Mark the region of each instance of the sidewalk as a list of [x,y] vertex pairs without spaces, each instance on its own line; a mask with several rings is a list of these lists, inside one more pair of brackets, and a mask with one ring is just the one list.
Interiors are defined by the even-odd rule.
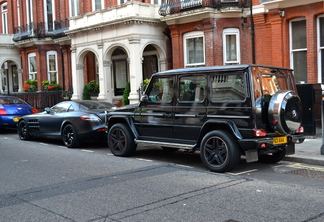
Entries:
[[321,155],[321,149],[323,141],[323,139],[322,138],[308,139],[307,137],[303,143],[295,145],[295,154],[293,155],[289,155],[284,158],[284,160],[288,161],[304,163],[305,163],[324,166],[324,155]]

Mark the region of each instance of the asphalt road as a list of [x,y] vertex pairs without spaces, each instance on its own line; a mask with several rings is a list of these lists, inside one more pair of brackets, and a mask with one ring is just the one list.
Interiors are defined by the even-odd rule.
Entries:
[[147,146],[138,148],[135,156],[130,158],[120,158],[112,155],[104,144],[88,144],[78,149],[69,149],[63,146],[60,141],[44,140],[30,141],[20,141],[14,131],[1,131],[0,139],[0,221],[101,221],[218,221],[222,222],[229,221],[324,221],[324,168],[317,166],[309,166],[296,163],[283,162],[273,165],[257,164],[245,164],[244,159],[237,169],[227,174],[219,174],[210,172],[204,168],[200,161],[199,154],[191,154],[182,152],[170,153]]

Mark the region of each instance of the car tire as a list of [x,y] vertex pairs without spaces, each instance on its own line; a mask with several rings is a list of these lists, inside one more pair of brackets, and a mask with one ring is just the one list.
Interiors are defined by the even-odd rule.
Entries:
[[24,120],[23,120],[19,122],[18,127],[18,134],[20,139],[23,140],[29,140],[31,139],[31,135],[30,137],[28,130],[29,131],[27,126],[27,122]]
[[117,156],[125,157],[127,156],[131,156],[136,150],[137,145],[134,141],[134,136],[128,127],[124,124],[119,123],[114,125],[110,128],[110,129],[108,133],[107,140],[109,148],[114,155]]
[[77,137],[76,131],[73,125],[72,124],[68,124],[64,126],[62,132],[62,138],[64,145],[68,147],[69,148],[74,148],[80,146],[80,143]]
[[212,131],[205,135],[201,143],[200,152],[200,156],[203,163],[209,170],[220,173],[229,171],[233,169],[233,168],[237,166],[240,160],[240,151],[237,143],[234,137],[229,133],[225,131]]
[[285,149],[281,150],[277,150],[279,151],[275,153],[264,154],[266,155],[261,155],[260,154],[259,159],[258,161],[262,163],[266,163],[271,164],[276,163],[280,161],[284,158],[286,154]]

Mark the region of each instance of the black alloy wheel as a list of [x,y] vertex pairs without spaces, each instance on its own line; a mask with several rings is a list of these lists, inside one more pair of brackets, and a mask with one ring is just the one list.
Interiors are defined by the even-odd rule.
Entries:
[[134,137],[132,133],[129,128],[124,124],[119,123],[114,125],[113,125],[109,131],[108,134],[107,140],[109,148],[114,155],[119,156],[125,157],[127,156],[131,156],[136,150],[137,145],[134,141]]
[[240,160],[240,151],[235,139],[232,135],[225,131],[219,131],[215,130],[217,131],[212,131],[205,135],[201,143],[200,153],[201,159],[204,165],[211,171],[220,173],[225,172],[232,170],[236,166],[237,166]]
[[31,139],[31,137],[28,132],[28,128],[27,123],[25,120],[23,120],[19,122],[18,127],[18,134],[20,139],[23,140],[27,140]]
[[80,145],[80,143],[77,137],[75,128],[74,127],[72,124],[68,124],[66,125],[65,125],[62,131],[62,138],[64,145],[68,147],[68,148],[72,148],[76,147]]

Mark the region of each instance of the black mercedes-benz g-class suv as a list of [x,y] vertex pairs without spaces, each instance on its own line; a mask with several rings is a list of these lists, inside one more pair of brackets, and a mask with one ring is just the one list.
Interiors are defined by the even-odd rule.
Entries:
[[106,114],[107,139],[108,145],[112,153],[117,156],[131,156],[135,151],[138,143],[144,143],[158,144],[164,148],[179,148],[194,151],[200,151],[201,160],[206,167],[215,172],[223,172],[232,170],[239,162],[241,155],[245,156],[247,162],[260,161],[270,163],[274,163],[283,159],[286,154],[293,154],[295,150],[295,144],[304,139],[303,129],[300,125],[302,121],[302,104],[297,92],[292,70],[278,67],[254,65],[236,65],[234,66],[218,66],[171,70],[154,74],[143,96],[138,104],[121,107]]

